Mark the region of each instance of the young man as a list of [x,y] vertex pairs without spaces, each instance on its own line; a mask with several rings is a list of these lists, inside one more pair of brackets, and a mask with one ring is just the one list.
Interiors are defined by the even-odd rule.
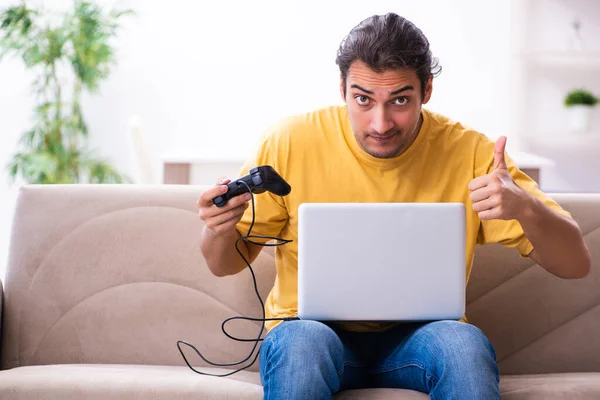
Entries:
[[[517,249],[522,256],[531,258],[551,273],[562,278],[580,278],[586,276],[590,268],[590,255],[577,224],[505,155],[505,136],[493,143],[486,136],[421,107],[431,98],[433,77],[439,72],[437,61],[432,57],[427,39],[417,27],[397,14],[367,18],[351,31],[339,48],[337,60],[341,73],[340,90],[346,106],[332,107],[285,119],[262,137],[256,155],[244,166],[243,175],[254,166],[267,164],[273,166],[293,188],[291,194],[283,198],[267,193],[256,196],[256,220],[252,234],[280,237],[294,241],[276,250],[277,279],[265,305],[267,317],[291,317],[297,313],[297,241],[298,205],[304,202],[463,202],[467,207],[467,278],[470,273],[475,245],[496,242]],[[499,399],[499,374],[492,345],[482,331],[463,320],[415,324],[353,323],[329,324],[307,321],[270,322],[260,355],[260,371],[266,399],[323,399],[343,389],[366,387],[406,388],[428,393],[434,398]],[[198,202],[200,216],[206,225],[201,238],[201,247],[211,271],[218,276],[234,274],[245,268],[244,262],[233,249],[240,232],[247,232],[251,219],[247,196],[236,197],[221,209],[213,205],[211,199],[226,191],[225,181],[202,194]],[[260,251],[261,246],[246,244],[247,259],[254,260]]]

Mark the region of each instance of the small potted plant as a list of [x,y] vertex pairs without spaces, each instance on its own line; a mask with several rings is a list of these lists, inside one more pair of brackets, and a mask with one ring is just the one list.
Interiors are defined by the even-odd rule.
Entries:
[[565,106],[569,109],[570,115],[570,129],[575,132],[585,132],[589,131],[589,126],[592,108],[598,103],[599,99],[593,95],[590,91],[583,89],[575,89],[568,93],[564,101]]

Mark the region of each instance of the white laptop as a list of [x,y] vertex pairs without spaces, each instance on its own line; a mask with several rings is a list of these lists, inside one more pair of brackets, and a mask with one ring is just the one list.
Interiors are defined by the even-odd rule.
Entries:
[[302,319],[325,321],[429,321],[447,319],[456,321],[465,314],[466,270],[465,206],[461,203],[304,203],[299,206],[298,265],[298,316]]

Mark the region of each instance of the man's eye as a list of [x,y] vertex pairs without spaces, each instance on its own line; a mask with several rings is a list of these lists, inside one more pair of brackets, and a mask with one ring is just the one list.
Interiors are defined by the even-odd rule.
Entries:
[[408,98],[403,96],[401,97],[399,97],[394,100],[394,104],[399,105],[404,105],[408,103]]
[[362,95],[359,95],[355,97],[359,105],[366,105],[368,104],[370,99],[366,96]]

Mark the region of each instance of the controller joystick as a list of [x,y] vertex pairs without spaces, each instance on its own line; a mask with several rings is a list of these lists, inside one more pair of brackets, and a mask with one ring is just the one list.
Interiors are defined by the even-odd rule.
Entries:
[[[254,167],[249,172],[249,174],[239,178],[227,184],[228,190],[222,195],[218,196],[213,199],[213,203],[218,207],[222,207],[226,205],[227,201],[235,197],[247,192],[249,187],[253,194],[259,194],[268,191],[279,196],[284,196],[290,193],[291,189],[290,185],[269,165]],[[245,186],[242,182],[246,183]]]

